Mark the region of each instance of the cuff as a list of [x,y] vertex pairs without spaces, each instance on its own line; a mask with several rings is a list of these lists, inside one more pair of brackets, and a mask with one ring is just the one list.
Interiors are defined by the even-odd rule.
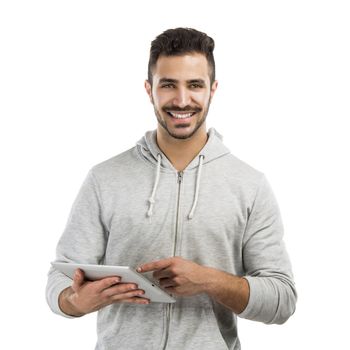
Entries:
[[248,276],[244,276],[244,278],[248,281],[249,285],[249,300],[247,305],[245,309],[241,313],[237,315],[241,318],[252,320],[256,319],[259,315],[261,311],[261,308],[263,304],[263,295],[262,290],[259,286],[259,281],[254,277]]
[[65,289],[71,286],[72,285],[72,281],[69,277],[64,277],[56,284],[50,288],[49,289],[47,295],[47,301],[52,311],[57,314],[63,316],[67,318],[77,318],[77,316],[75,316],[69,315],[63,312],[59,306],[59,301],[58,303],[60,293]]

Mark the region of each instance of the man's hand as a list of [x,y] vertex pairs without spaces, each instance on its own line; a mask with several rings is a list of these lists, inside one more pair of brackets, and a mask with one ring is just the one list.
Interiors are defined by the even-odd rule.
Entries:
[[145,272],[154,271],[153,277],[158,280],[161,287],[162,287],[170,293],[183,296],[190,296],[205,292],[208,279],[208,268],[188,260],[179,257],[170,258],[152,262],[141,265],[137,270],[139,272]]
[[168,292],[181,296],[192,296],[203,292],[218,302],[231,310],[237,314],[241,313],[247,306],[249,299],[250,290],[248,281],[243,277],[236,276],[214,268],[202,266],[191,261],[178,257],[174,257],[144,264],[137,269],[138,272],[143,272],[154,271],[153,276],[158,279],[161,286],[165,288]]
[[75,273],[72,286],[62,291],[59,297],[59,305],[62,311],[67,314],[73,316],[79,316],[96,311],[103,307],[117,302],[143,304],[148,304],[149,300],[141,297],[145,291],[138,289],[137,285],[133,283],[120,283],[121,278],[117,276],[104,278],[97,281],[86,281],[84,278],[84,272],[78,268]]

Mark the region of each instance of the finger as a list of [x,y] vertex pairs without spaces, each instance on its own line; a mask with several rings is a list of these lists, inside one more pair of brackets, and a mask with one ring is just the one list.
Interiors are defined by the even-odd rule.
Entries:
[[84,272],[80,269],[76,269],[73,278],[72,289],[75,291],[79,289],[84,283],[85,279],[84,276]]
[[143,297],[141,296],[145,293],[144,292],[143,290],[133,290],[135,291],[130,291],[123,293],[112,295],[110,298],[110,300],[115,301],[122,301],[126,299],[137,297]]
[[97,292],[101,292],[121,282],[121,277],[119,276],[114,276],[112,277],[107,277],[97,281],[95,281],[95,285],[96,289]]
[[177,286],[177,285],[173,279],[169,278],[163,278],[159,280],[159,285],[164,288],[174,287]]
[[164,278],[171,278],[175,276],[173,272],[169,269],[163,269],[161,270],[157,270],[154,272],[153,273],[153,277],[158,280]]
[[173,258],[166,258],[168,259],[164,259],[144,264],[140,266],[136,269],[139,272],[146,272],[163,269],[166,268],[171,265],[172,259]]
[[122,294],[129,292],[136,291],[140,291],[140,290],[136,284],[131,284],[121,283],[114,286],[112,286],[106,289],[102,292],[102,295],[106,297],[111,297],[115,295]]
[[136,296],[137,297],[131,297],[117,300],[109,299],[104,303],[100,306],[103,307],[116,303],[125,303],[144,304],[150,304],[150,299]]
[[150,300],[146,298],[136,297],[132,297],[134,298],[130,298],[121,300],[122,303],[126,303],[143,304],[150,304]]

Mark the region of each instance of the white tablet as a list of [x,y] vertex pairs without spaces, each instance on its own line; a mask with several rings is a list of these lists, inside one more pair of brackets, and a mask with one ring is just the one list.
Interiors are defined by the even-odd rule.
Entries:
[[139,273],[135,270],[127,266],[119,266],[97,265],[85,264],[67,263],[51,262],[52,266],[67,276],[72,279],[77,268],[83,270],[85,274],[85,278],[92,281],[107,277],[117,276],[121,277],[121,283],[136,283],[139,289],[145,290],[145,293],[141,296],[147,298],[152,302],[174,303],[176,300],[158,286]]

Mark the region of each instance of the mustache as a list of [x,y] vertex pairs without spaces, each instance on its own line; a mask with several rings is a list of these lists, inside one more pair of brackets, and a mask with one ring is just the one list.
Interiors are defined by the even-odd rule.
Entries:
[[161,109],[165,112],[166,112],[170,110],[176,112],[188,112],[186,111],[193,112],[198,112],[202,111],[202,108],[196,107],[187,106],[183,108],[181,108],[174,106],[166,106]]

